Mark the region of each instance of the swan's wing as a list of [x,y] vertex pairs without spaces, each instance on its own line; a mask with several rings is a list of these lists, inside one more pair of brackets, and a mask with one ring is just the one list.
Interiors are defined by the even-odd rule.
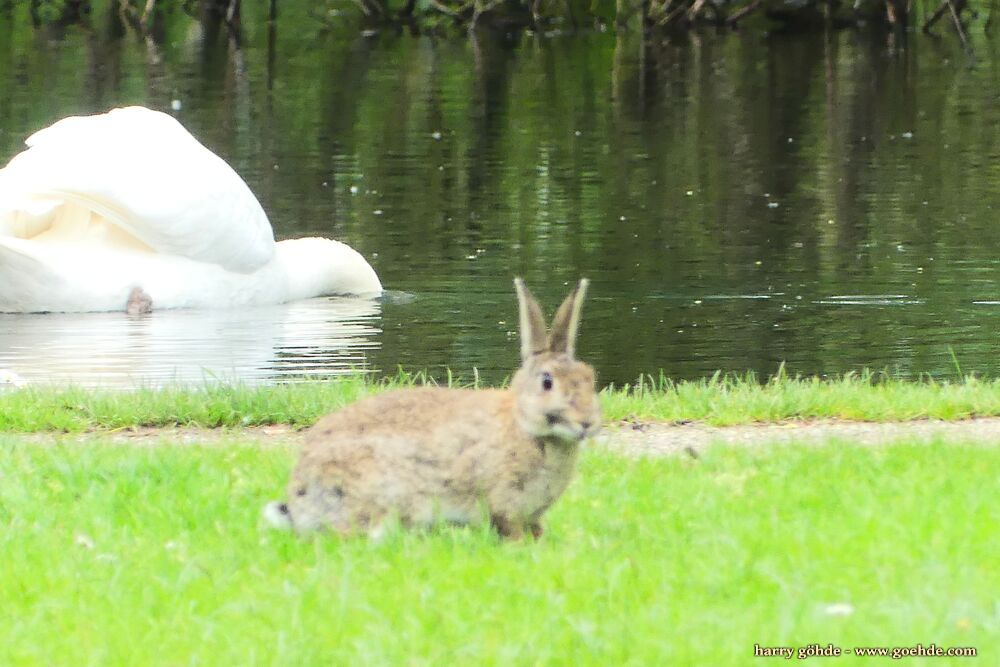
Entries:
[[31,136],[26,143],[30,148],[14,158],[0,173],[0,198],[21,200],[24,206],[44,207],[58,201],[72,201],[100,214],[145,243],[155,251],[219,265],[230,271],[252,272],[271,260],[275,251],[273,231],[263,209],[244,181],[227,163],[203,146],[171,116],[141,107],[127,107],[99,115],[65,118]]
[[35,302],[38,294],[58,293],[64,281],[52,268],[19,246],[19,239],[5,239],[0,236],[0,312],[34,312],[46,309],[36,307]]

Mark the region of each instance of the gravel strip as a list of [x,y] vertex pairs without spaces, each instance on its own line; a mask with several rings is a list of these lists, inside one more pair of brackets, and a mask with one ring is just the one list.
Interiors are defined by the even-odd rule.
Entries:
[[305,431],[286,425],[272,425],[236,428],[160,427],[145,427],[109,430],[97,430],[80,433],[41,432],[35,433],[0,433],[0,444],[7,442],[28,442],[36,444],[67,445],[97,441],[142,446],[169,444],[178,445],[221,445],[248,444],[268,446],[298,445],[302,441]]
[[[827,421],[804,421],[717,427],[700,423],[674,424],[642,422],[624,422],[607,425],[596,439],[597,445],[622,454],[635,456],[684,455],[697,456],[698,451],[714,443],[750,446],[795,442],[822,443],[833,439],[872,446],[887,444],[902,439],[930,442],[935,439],[973,442],[985,445],[1000,445],[1000,418],[981,418],[957,421],[861,422]],[[96,441],[139,445],[182,444],[293,446],[301,444],[305,431],[284,425],[259,427],[207,429],[186,427],[148,428],[92,431],[78,434],[53,433],[49,432],[28,434],[0,433],[0,444],[27,442],[38,444],[70,444]]]
[[677,424],[626,422],[607,426],[598,438],[599,442],[610,449],[627,455],[674,455],[684,453],[695,456],[698,451],[714,443],[749,446],[795,442],[820,443],[836,440],[871,446],[888,444],[902,439],[929,442],[936,439],[946,439],[950,441],[964,441],[995,445],[1000,444],[1000,418],[980,418],[956,421],[941,421],[923,420],[903,422],[885,422],[803,421],[716,427],[699,423]]

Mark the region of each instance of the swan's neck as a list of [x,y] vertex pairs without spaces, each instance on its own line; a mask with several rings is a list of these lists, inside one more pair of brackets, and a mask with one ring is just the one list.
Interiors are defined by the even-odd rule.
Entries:
[[277,260],[288,281],[288,300],[335,294],[374,295],[381,293],[382,287],[377,275],[362,255],[347,245],[334,240],[319,238],[302,238],[282,241],[277,244]]

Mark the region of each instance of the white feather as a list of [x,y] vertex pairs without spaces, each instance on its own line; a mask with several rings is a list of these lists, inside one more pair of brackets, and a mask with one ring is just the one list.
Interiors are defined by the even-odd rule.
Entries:
[[25,380],[12,371],[5,369],[0,369],[0,388],[7,386],[21,388],[27,384]]
[[216,307],[274,303],[329,294],[378,294],[382,289],[376,273],[360,254],[342,243],[325,239],[300,239],[276,243],[267,216],[245,182],[220,158],[199,143],[172,116],[140,107],[128,107],[93,116],[65,118],[29,137],[27,148],[0,171],[0,312],[123,310],[132,288],[140,287],[152,298],[153,308]]
[[281,503],[277,501],[273,501],[266,504],[263,509],[262,514],[264,520],[267,526],[274,529],[283,530],[291,530],[293,527],[292,519]]

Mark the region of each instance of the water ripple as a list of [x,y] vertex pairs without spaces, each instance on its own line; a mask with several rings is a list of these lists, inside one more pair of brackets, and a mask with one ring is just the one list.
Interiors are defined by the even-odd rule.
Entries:
[[339,298],[310,300],[270,307],[213,311],[161,311],[133,319],[121,313],[20,315],[0,315],[0,368],[8,369],[30,383],[71,383],[83,386],[124,387],[237,380],[250,384],[304,380],[368,370],[368,354],[379,346],[381,305],[375,301]]

